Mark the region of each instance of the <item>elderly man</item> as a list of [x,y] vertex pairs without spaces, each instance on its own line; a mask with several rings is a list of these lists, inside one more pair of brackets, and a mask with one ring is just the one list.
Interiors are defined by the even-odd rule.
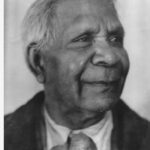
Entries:
[[44,92],[39,93],[31,99],[28,103],[17,110],[13,113],[6,116],[5,121],[5,150],[149,150],[150,146],[149,142],[150,138],[150,124],[145,120],[140,117],[120,100],[120,97],[128,70],[129,66],[128,56],[123,46],[124,30],[119,20],[112,0],[37,0],[30,8],[25,18],[24,25],[23,39],[26,51],[26,59],[29,67],[34,74],[38,81],[44,85]]

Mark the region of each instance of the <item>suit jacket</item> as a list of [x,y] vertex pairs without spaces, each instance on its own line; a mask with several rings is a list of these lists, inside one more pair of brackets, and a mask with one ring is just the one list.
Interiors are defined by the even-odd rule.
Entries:
[[[45,133],[41,132],[41,131],[44,126],[44,119],[42,115],[42,107],[44,100],[44,93],[40,92],[31,99],[28,103],[21,107],[11,114],[5,116],[5,123],[4,128],[5,132],[4,147],[5,150],[43,150],[45,138]],[[112,150],[150,150],[150,123],[140,117],[133,111],[124,103],[120,100],[114,107],[112,110],[113,114],[113,121],[114,127],[112,132],[111,143]]]

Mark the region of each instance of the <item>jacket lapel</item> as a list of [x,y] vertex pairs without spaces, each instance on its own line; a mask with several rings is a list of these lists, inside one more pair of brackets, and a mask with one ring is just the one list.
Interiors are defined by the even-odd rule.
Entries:
[[[5,122],[5,147],[7,147],[7,150],[44,150],[46,143],[46,133],[43,114],[42,111],[44,100],[44,93],[40,92],[30,101],[25,105],[20,108],[15,112],[14,113],[7,116],[6,115]],[[111,141],[112,149],[110,150],[149,150],[147,149],[143,149],[142,145],[145,136],[147,135],[148,122],[142,119],[138,116],[131,110],[120,100],[116,106],[112,109],[113,116],[113,120],[114,128],[113,128]],[[147,142],[147,145],[149,145],[149,142]]]
[[142,144],[143,144],[148,126],[148,122],[141,118],[133,111],[126,105],[125,105],[123,101],[120,100],[116,106],[112,109],[113,114],[113,118],[114,128],[112,132],[112,150],[143,150]]
[[[112,110],[113,117],[113,121],[114,127],[112,132],[111,143],[111,150],[143,150],[142,145],[145,134],[146,136],[147,122],[141,118],[134,112],[121,100],[114,106],[114,107]],[[44,94],[41,94],[40,99],[42,102],[41,101],[39,106],[39,103],[37,108],[36,106],[37,112],[35,117],[36,119],[36,141],[37,145],[36,150],[44,150],[43,147],[45,147],[46,143],[46,137],[44,120],[43,118],[41,106],[44,100]]]

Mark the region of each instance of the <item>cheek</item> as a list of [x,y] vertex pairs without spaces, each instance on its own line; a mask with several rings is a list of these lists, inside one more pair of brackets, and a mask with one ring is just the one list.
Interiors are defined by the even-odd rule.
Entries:
[[123,72],[126,76],[127,75],[130,65],[129,58],[126,50],[125,49],[122,53],[121,58],[123,66]]
[[66,75],[71,77],[72,78],[73,78],[79,74],[83,68],[84,64],[84,57],[75,55],[74,53],[67,53],[69,54],[65,54],[64,57],[62,54],[61,61],[61,66],[60,70],[61,68],[63,73],[64,72]]
[[129,68],[129,58],[126,50],[124,49],[115,49],[117,57],[118,57],[120,61],[119,60],[120,66],[119,64],[122,74],[123,78],[125,78],[128,72]]
[[[77,99],[79,90],[79,84],[78,86],[79,82],[78,83],[79,79],[79,75],[83,67],[83,59],[79,58],[80,57],[76,57],[73,55],[68,55],[72,57],[67,57],[67,55],[63,56],[65,57],[61,57],[61,67],[59,71],[60,71],[59,74],[60,86],[63,92],[67,94],[65,95],[71,96],[71,94],[74,98],[72,99]],[[68,92],[65,92],[66,91]]]
[[58,77],[59,71],[58,73],[59,69],[59,61],[54,57],[51,56],[47,58],[45,62],[45,69],[44,67],[45,71],[45,85],[49,87],[52,87],[56,85],[58,81]]
[[78,84],[78,80],[77,80],[81,71],[83,70],[85,63],[84,58],[82,55],[78,55],[75,53],[66,51],[68,52],[64,53],[66,52],[62,53],[60,52],[53,56],[52,55],[48,56],[47,54],[46,58],[47,58],[45,63],[46,65],[46,69],[45,67],[46,73],[46,79],[47,79],[45,84],[47,84],[47,87],[51,86],[51,89],[57,89],[57,92],[61,93],[61,95],[65,95],[70,97],[72,95],[73,97],[77,97],[79,89]]
[[77,71],[78,69],[78,64],[77,64],[73,62],[71,62],[68,68],[69,68],[69,69],[72,73]]

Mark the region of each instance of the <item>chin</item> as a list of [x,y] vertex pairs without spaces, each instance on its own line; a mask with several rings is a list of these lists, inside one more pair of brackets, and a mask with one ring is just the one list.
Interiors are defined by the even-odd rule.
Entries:
[[121,98],[114,96],[110,96],[112,97],[97,97],[85,98],[81,100],[82,102],[81,106],[83,110],[84,109],[85,109],[89,111],[102,112],[104,112],[110,110],[120,99]]

